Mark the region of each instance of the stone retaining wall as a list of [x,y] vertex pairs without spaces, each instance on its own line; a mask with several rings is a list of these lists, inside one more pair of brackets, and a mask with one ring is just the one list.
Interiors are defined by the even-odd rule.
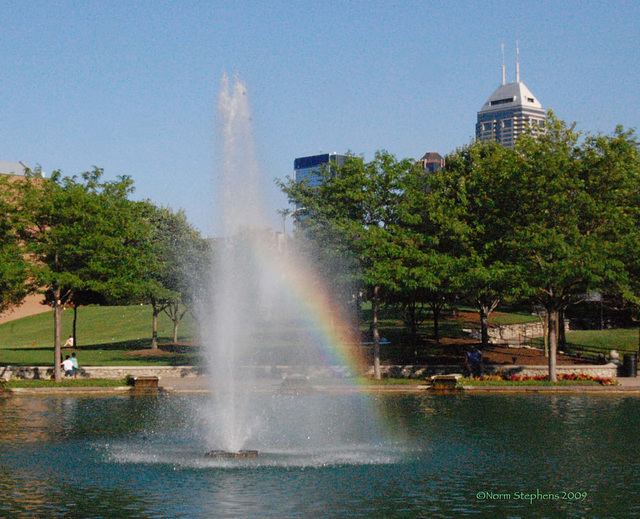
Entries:
[[[203,374],[203,369],[198,367],[186,366],[124,366],[102,367],[80,367],[78,378],[84,377],[112,379],[124,379],[127,375],[136,376],[180,377],[195,377]],[[12,367],[0,367],[0,379],[8,380],[14,377],[27,379],[42,378],[50,378],[53,374],[53,367]]]
[[[530,339],[544,336],[544,327],[542,322],[531,322],[525,323],[503,325],[489,328],[488,333],[490,342],[497,343],[518,340],[522,343],[526,342]],[[569,321],[565,319],[565,332],[569,332]],[[479,334],[479,330],[476,332]]]
[[[133,366],[122,366],[118,367],[91,367],[81,368],[79,376],[95,378],[121,379],[127,376],[156,376],[160,378],[172,378],[195,377],[205,374],[203,368],[188,366],[162,367]],[[310,378],[337,377],[350,377],[350,371],[344,366],[262,366],[257,369],[261,377],[281,379],[293,375],[304,375]],[[381,368],[383,375],[396,378],[425,378],[441,374],[465,373],[464,365],[383,365]],[[562,365],[557,367],[557,374],[585,374],[606,378],[616,378],[618,371],[618,365],[611,363],[604,365]],[[14,377],[30,379],[52,377],[52,367],[0,367],[0,379],[8,380]],[[485,369],[486,373],[503,373],[524,376],[536,376],[548,374],[548,366],[508,365],[486,365]],[[364,372],[365,376],[373,376],[373,367],[371,366]]]

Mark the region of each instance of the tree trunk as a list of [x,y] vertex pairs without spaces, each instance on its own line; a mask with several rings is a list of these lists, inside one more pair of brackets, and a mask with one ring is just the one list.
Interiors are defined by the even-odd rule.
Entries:
[[77,306],[75,303],[73,306],[73,319],[72,332],[73,342],[74,348],[76,348],[78,344],[77,339],[77,321],[78,311]]
[[355,317],[354,315],[355,323],[355,330],[360,330],[360,326],[362,321],[361,308],[361,300],[360,293],[357,289],[356,291],[354,304],[355,306]]
[[379,321],[378,319],[379,301],[379,286],[375,286],[372,301],[372,326],[374,373],[374,380],[381,380],[380,346]]
[[414,358],[416,362],[418,358],[418,323],[417,304],[415,301],[412,306],[412,314],[411,333]]
[[417,304],[414,300],[405,305],[404,310],[404,315],[405,323],[408,327],[410,332],[411,341],[411,345],[413,350],[414,359],[417,359],[418,355],[417,346],[418,341],[417,339],[418,331],[417,333],[418,325],[417,308]]
[[437,302],[431,305],[432,309],[433,321],[433,331],[434,337],[436,344],[439,344],[439,328],[440,312],[441,308],[440,304]]
[[556,308],[551,308],[547,308],[548,321],[549,363],[549,380],[553,382],[557,381],[556,363],[558,331],[558,322],[559,310]]
[[545,314],[543,323],[544,343],[544,354],[548,359],[549,355],[549,314],[548,310],[545,310]]
[[177,345],[178,339],[178,327],[181,320],[184,315],[184,312],[181,316],[180,309],[180,303],[175,301],[172,305],[172,312],[173,318],[172,316],[173,326],[173,343]]
[[488,304],[485,303],[486,299],[479,299],[476,301],[479,311],[481,330],[481,340],[483,349],[487,347],[489,343],[489,336],[488,332],[489,324],[489,318],[492,312],[496,309],[500,302],[499,298],[494,299],[490,299]]
[[57,383],[61,381],[61,323],[62,306],[60,298],[61,296],[59,289],[53,289],[54,307],[54,379]]
[[482,304],[479,304],[479,311],[481,330],[481,342],[483,351],[488,345],[489,339],[488,332],[489,322],[489,318],[486,306]]
[[417,305],[415,301],[408,304],[408,319],[411,336],[413,341],[415,345],[417,334],[418,323],[417,312]]
[[156,304],[152,304],[153,316],[152,332],[152,336],[151,349],[158,349],[158,316],[160,311]]
[[558,316],[558,346],[560,350],[566,351],[566,344],[565,321],[565,314],[564,309],[560,309]]

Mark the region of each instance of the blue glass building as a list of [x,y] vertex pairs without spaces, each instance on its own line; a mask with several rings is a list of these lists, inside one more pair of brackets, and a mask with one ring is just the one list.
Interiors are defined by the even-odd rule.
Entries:
[[332,154],[321,154],[310,156],[294,159],[294,182],[300,182],[306,179],[312,187],[316,187],[322,182],[322,178],[318,174],[323,165],[330,165],[331,168],[335,167],[340,168],[344,165],[348,157],[344,155]]

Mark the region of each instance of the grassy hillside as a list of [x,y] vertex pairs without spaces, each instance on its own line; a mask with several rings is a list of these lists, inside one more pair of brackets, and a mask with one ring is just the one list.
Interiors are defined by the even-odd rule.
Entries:
[[568,353],[578,353],[585,356],[598,356],[602,355],[607,356],[612,349],[618,350],[621,354],[638,352],[638,328],[632,328],[628,329],[586,330],[568,332],[566,336]]
[[[563,350],[568,353],[585,357],[593,357],[597,358],[608,357],[611,350],[617,350],[622,355],[625,353],[637,353],[639,349],[639,333],[638,328],[618,328],[620,329],[592,330],[581,330],[571,331],[566,334],[566,339],[567,345]],[[542,348],[544,343],[542,338],[537,338],[532,341],[533,346]]]
[[[151,306],[141,306],[111,307],[89,306],[78,309],[77,336],[77,346],[72,350],[77,352],[81,365],[117,365],[140,364],[142,359],[131,354],[132,351],[148,349],[150,345],[152,318]],[[53,345],[53,313],[46,313],[18,319],[0,325],[0,363],[4,365],[51,365]],[[193,341],[197,335],[197,328],[192,317],[188,314],[179,327],[179,342]],[[189,359],[188,353],[144,357],[144,363],[176,364]],[[172,322],[163,314],[159,320],[159,335],[160,343],[169,343],[172,337]],[[73,310],[66,310],[63,314],[62,338],[63,342],[72,332]],[[63,350],[65,355],[71,351]]]
[[[178,365],[200,363],[198,348],[165,349],[153,352],[150,348],[152,314],[150,306],[104,307],[90,306],[80,308],[78,314],[78,345],[73,349],[77,354],[81,366],[102,365]],[[24,366],[31,365],[51,366],[53,361],[53,315],[49,312],[0,324],[0,365]],[[567,334],[568,352],[596,357],[607,354],[612,349],[617,349],[622,353],[638,350],[638,329],[617,329],[601,331],[575,331]],[[381,334],[391,342],[384,347],[383,359],[396,356],[405,349],[413,354],[413,341],[402,324],[402,320],[394,317],[381,320]],[[462,330],[477,318],[469,312],[460,312],[456,319],[451,318],[443,319],[440,330],[443,337],[452,339],[469,337]],[[420,344],[427,362],[446,353],[448,341],[438,346],[422,340],[431,334],[432,323],[428,320],[420,328]],[[278,334],[279,348],[289,348],[292,361],[301,343],[299,329],[271,331]],[[197,327],[192,317],[188,314],[179,327],[179,343],[199,343]],[[166,316],[162,315],[159,321],[159,344],[170,344],[172,335],[172,324]],[[62,341],[71,335],[73,314],[70,309],[63,313]],[[499,314],[500,322],[520,322],[531,319],[529,315]],[[263,339],[268,337],[268,330],[262,330]],[[258,361],[269,362],[269,358],[260,357]],[[72,349],[63,350],[63,355],[70,354]],[[281,358],[283,354],[281,350],[277,354]],[[363,331],[368,324],[363,323]]]

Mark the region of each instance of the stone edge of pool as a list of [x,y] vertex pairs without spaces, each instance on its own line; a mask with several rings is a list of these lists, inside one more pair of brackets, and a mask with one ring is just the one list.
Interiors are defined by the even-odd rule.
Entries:
[[[469,394],[492,393],[640,393],[640,379],[637,384],[623,384],[615,386],[593,386],[589,385],[577,386],[464,386],[451,390],[434,390],[425,385],[390,385],[386,386],[370,385],[364,385],[348,387],[340,386],[311,386],[312,391],[331,393],[359,392],[376,393],[417,393],[446,394],[465,393]],[[192,387],[182,388],[177,385],[167,385],[151,390],[142,390],[129,386],[97,387],[57,387],[35,388],[5,388],[0,394],[5,396],[42,395],[91,395],[114,394],[146,395],[153,394],[188,393],[211,393],[207,387]]]

